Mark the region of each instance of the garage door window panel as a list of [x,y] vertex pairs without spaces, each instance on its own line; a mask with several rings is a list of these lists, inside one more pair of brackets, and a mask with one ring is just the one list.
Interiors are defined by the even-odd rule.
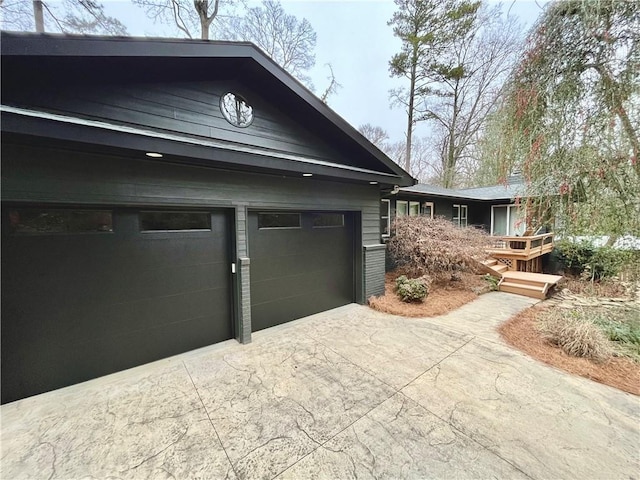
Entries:
[[88,233],[113,233],[113,223],[112,212],[108,210],[82,210],[60,209],[22,208],[17,208],[7,211],[9,230],[12,234],[65,234]]
[[179,212],[157,211],[145,211],[140,213],[139,218],[140,230],[143,232],[158,232],[193,231],[211,231],[211,218],[209,213],[205,212]]
[[320,213],[316,214],[313,214],[312,223],[313,228],[339,228],[344,227],[344,215],[336,213]]
[[263,229],[301,229],[301,215],[298,213],[281,213],[275,212],[273,213],[258,213],[258,228],[262,230]]

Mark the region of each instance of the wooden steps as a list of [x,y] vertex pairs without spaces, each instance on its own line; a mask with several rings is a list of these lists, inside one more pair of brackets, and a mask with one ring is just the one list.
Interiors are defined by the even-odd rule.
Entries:
[[484,270],[488,273],[501,279],[503,272],[507,271],[507,266],[498,262],[497,260],[493,259],[488,259],[480,262],[483,266],[488,267]]
[[562,276],[523,272],[511,271],[507,271],[502,274],[502,278],[498,285],[499,291],[517,294],[539,299],[545,299],[550,291],[562,280]]

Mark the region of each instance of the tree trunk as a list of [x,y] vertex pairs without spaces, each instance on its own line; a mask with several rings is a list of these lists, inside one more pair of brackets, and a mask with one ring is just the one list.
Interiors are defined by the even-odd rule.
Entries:
[[209,23],[208,23],[206,18],[200,18],[201,26],[201,39],[204,40],[209,40]]
[[411,65],[410,88],[409,97],[408,116],[405,161],[405,170],[411,175],[411,158],[412,138],[413,122],[414,108],[415,86],[416,80],[417,58],[415,58]]
[[35,22],[35,26],[36,32],[41,33],[45,33],[44,23],[43,8],[43,4],[42,0],[33,0],[34,18]]

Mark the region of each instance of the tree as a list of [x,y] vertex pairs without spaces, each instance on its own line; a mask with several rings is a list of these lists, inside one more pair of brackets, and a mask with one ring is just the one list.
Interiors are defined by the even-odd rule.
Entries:
[[[220,0],[133,0],[133,3],[144,9],[148,17],[154,21],[177,27],[182,34],[188,38],[198,37],[204,40],[209,40],[212,27],[221,15],[221,7]],[[227,9],[231,9],[236,5],[236,0],[225,0],[222,5]]]
[[61,2],[34,0],[0,0],[0,9],[2,13],[2,28],[8,30],[70,33],[116,35],[127,35],[127,28],[118,20],[105,14],[103,5],[93,0],[65,0]]
[[490,10],[483,7],[477,11],[474,21],[464,35],[455,39],[446,53],[440,55],[436,63],[426,75],[430,82],[421,111],[421,117],[430,122],[433,129],[433,135],[439,150],[441,185],[449,188],[469,182],[479,162],[479,141],[484,131],[488,116],[496,110],[502,88],[510,73],[520,50],[521,40],[520,25],[511,17],[503,17],[499,6]]
[[541,218],[553,214],[567,233],[640,234],[640,173],[638,163],[639,145],[637,128],[640,123],[640,10],[637,3],[612,0],[560,0],[549,5],[530,33],[525,56],[513,73],[501,113],[495,120],[502,134],[501,166],[505,173],[512,168],[521,169],[528,184],[529,207],[531,214]]
[[330,96],[337,93],[337,92],[342,86],[337,80],[334,73],[332,65],[329,63],[324,64],[329,68],[330,72],[329,76],[326,78],[329,80],[329,84],[320,97],[321,101],[326,104],[328,104],[328,100]]
[[248,8],[244,15],[231,18],[224,28],[224,38],[231,40],[237,40],[250,41],[259,47],[284,69],[302,82],[311,86],[311,82],[306,72],[315,65],[316,33],[306,17],[300,20],[296,17],[285,12],[279,0],[263,0],[261,6]]
[[438,58],[445,53],[457,37],[465,34],[470,27],[480,3],[462,0],[394,0],[398,8],[388,23],[393,28],[393,32],[402,42],[401,51],[393,56],[390,62],[390,72],[393,77],[405,77],[409,82],[409,87],[391,91],[392,103],[403,106],[407,113],[407,122],[405,168],[408,172],[411,167],[411,149],[413,129],[418,119],[416,115],[420,99],[428,92],[430,80],[427,75],[432,68],[439,68]]

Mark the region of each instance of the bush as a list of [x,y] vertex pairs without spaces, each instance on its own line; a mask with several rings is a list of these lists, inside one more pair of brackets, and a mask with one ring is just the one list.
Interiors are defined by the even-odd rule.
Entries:
[[563,269],[568,271],[574,275],[581,275],[586,274],[592,279],[600,279],[617,275],[621,272],[623,268],[637,260],[637,254],[633,251],[617,249],[605,246],[601,247],[595,247],[589,242],[571,242],[566,240],[556,243],[555,254],[557,259]]
[[566,311],[555,312],[546,317],[538,324],[543,338],[550,343],[559,347],[569,355],[588,358],[598,361],[604,361],[613,355],[612,345],[601,329],[575,312]]
[[396,285],[398,294],[404,302],[415,302],[422,301],[428,294],[429,283],[427,278],[420,278],[410,279],[403,275],[396,279]]
[[487,283],[489,287],[490,291],[498,291],[499,287],[499,279],[495,277],[488,273],[483,276],[483,278]]
[[437,280],[450,280],[453,273],[463,271],[476,271],[477,261],[484,259],[486,255],[485,249],[489,244],[488,236],[485,232],[473,227],[460,228],[444,218],[436,218],[432,219],[425,216],[411,217],[410,216],[397,217],[392,226],[392,237],[388,244],[388,250],[395,263],[414,276],[428,275]]

